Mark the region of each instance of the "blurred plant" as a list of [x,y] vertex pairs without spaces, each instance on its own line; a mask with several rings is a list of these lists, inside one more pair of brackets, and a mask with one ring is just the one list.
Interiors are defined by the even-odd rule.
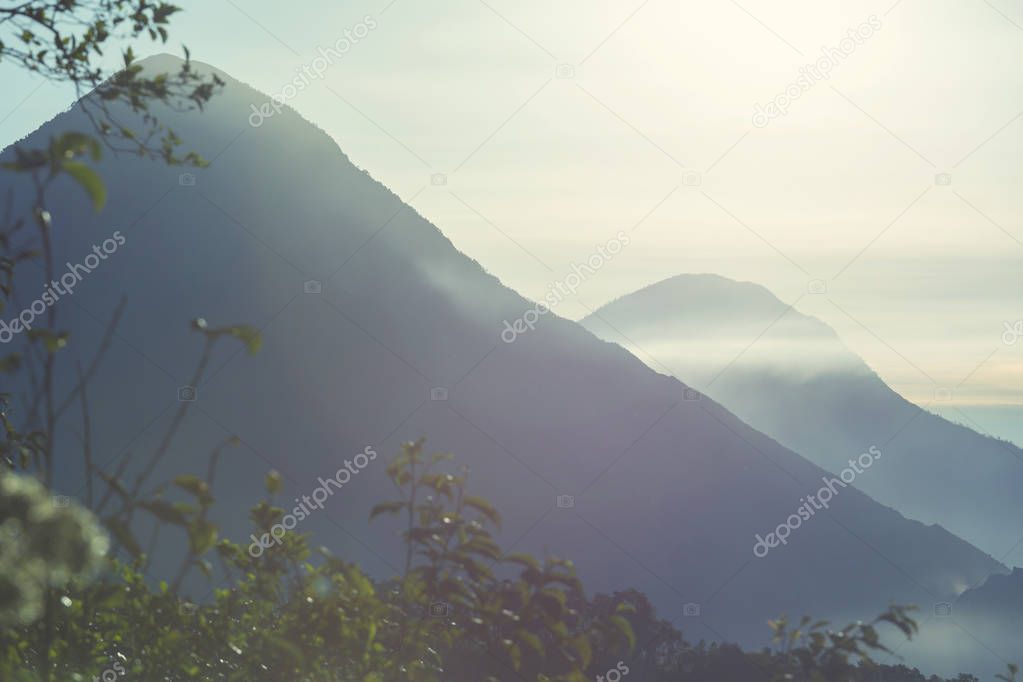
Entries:
[[1015,664],[1008,664],[1006,674],[998,674],[995,679],[1005,682],[1016,682],[1017,676],[1019,672],[1019,667]]
[[874,656],[880,653],[894,653],[883,644],[878,633],[878,626],[885,623],[895,627],[910,639],[918,632],[918,624],[908,615],[914,608],[894,605],[870,622],[850,624],[839,630],[831,630],[827,621],[814,621],[810,616],[804,616],[794,628],[785,617],[768,622],[773,634],[773,642],[781,648],[779,659],[784,663],[785,672],[775,677],[778,681],[790,679],[804,679],[810,682],[825,682],[849,677],[859,666],[875,666]]
[[91,578],[99,569],[108,549],[108,541],[92,514],[64,498],[53,499],[47,490],[33,478],[0,470],[0,626],[24,625],[38,618],[44,607],[43,595],[47,587],[60,587],[77,580]]
[[[255,558],[240,544],[189,530],[194,543],[185,566],[200,565],[204,553],[218,559],[225,576],[202,604],[189,603],[166,581],[154,587],[143,577],[144,552],[124,563],[113,558],[97,582],[72,581],[60,587],[60,608],[55,614],[46,672],[38,668],[36,644],[47,625],[39,621],[0,628],[0,679],[33,682],[46,678],[82,680],[102,674],[115,662],[136,679],[176,682],[207,680],[357,682],[583,682],[625,660],[635,677],[649,682],[741,680],[745,682],[875,680],[879,673],[892,682],[937,682],[908,669],[872,665],[869,654],[887,650],[879,641],[876,625],[887,622],[911,637],[916,628],[904,607],[893,607],[869,624],[854,624],[834,633],[804,618],[795,629],[784,619],[771,622],[780,650],[748,654],[729,644],[689,644],[671,624],[659,619],[646,597],[635,590],[587,599],[569,561],[502,553],[489,531],[500,523],[500,515],[488,502],[467,493],[468,472],[457,475],[439,470],[449,455],[423,456],[423,442],[407,443],[387,470],[401,498],[376,505],[371,515],[392,515],[404,520],[405,574],[377,584],[358,568],[323,549],[310,550],[308,535],[293,531]],[[171,484],[196,498],[191,510],[174,505],[149,509],[161,522],[193,529],[213,503],[212,488],[219,448],[213,452],[206,478],[182,476]],[[5,493],[3,518],[48,518],[62,509],[47,511],[45,489],[33,480],[7,474],[0,482]],[[278,523],[286,511],[273,503],[281,488],[280,476],[272,472],[266,478],[267,497],[252,508],[249,516],[259,533]],[[104,550],[93,525],[89,536],[94,559]],[[1003,681],[1014,682],[1014,668]],[[80,561],[72,568],[88,572]]]
[[[438,465],[451,459],[449,453],[437,453],[428,458],[423,455],[423,440],[402,445],[402,452],[386,469],[401,498],[374,506],[371,518],[381,514],[398,515],[405,519],[404,541],[406,546],[405,573],[399,587],[400,601],[419,614],[405,621],[400,629],[405,652],[409,642],[432,641],[432,655],[412,650],[408,669],[439,674],[445,670],[444,651],[458,650],[446,663],[473,669],[472,661],[488,656],[524,678],[563,681],[584,680],[596,647],[609,651],[629,648],[635,643],[630,626],[617,613],[606,619],[585,620],[571,604],[584,602],[582,586],[570,561],[547,557],[543,562],[525,554],[503,555],[489,529],[500,527],[501,515],[485,500],[467,493],[468,470],[463,468],[459,476],[437,470]],[[508,577],[496,578],[495,567]]]

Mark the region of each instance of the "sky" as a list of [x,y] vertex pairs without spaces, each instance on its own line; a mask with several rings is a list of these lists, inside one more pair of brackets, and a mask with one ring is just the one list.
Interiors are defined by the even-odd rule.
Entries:
[[[168,47],[138,44],[140,55],[189,47],[194,56],[271,95],[346,36],[360,36],[287,104],[332,135],[349,157],[435,223],[457,247],[521,294],[536,300],[622,230],[631,240],[554,312],[577,320],[610,300],[678,273],[713,273],[761,284],[801,311],[822,318],[894,388],[908,398],[984,430],[1007,434],[1023,409],[1023,193],[1019,192],[1023,143],[1023,8],[1004,0],[725,1],[714,3],[667,0],[354,0],[350,1],[178,0],[185,11],[175,19]],[[0,145],[7,146],[69,105],[72,93],[0,66]],[[788,91],[789,102],[776,110],[767,105]]]

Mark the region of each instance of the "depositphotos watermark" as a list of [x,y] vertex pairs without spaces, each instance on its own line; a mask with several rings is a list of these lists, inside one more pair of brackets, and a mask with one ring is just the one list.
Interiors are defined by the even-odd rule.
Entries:
[[756,558],[765,558],[771,549],[781,544],[787,546],[787,541],[792,532],[800,527],[803,522],[813,517],[816,511],[829,508],[829,503],[839,492],[836,488],[844,488],[853,483],[857,476],[867,469],[882,456],[882,452],[875,446],[871,446],[868,451],[860,454],[857,458],[848,460],[849,466],[841,471],[838,478],[821,477],[824,484],[815,495],[810,495],[800,499],[801,506],[772,532],[768,533],[766,537],[755,535],[756,543],[752,549]]
[[66,263],[67,271],[57,280],[51,281],[39,298],[34,301],[9,323],[0,319],[0,343],[9,343],[15,335],[32,329],[35,318],[57,303],[61,296],[73,294],[75,286],[85,278],[83,274],[88,274],[98,268],[101,261],[106,259],[126,243],[126,239],[120,231],[115,231],[111,237],[104,240],[99,246],[93,245],[91,254],[85,256],[79,264]]
[[620,659],[614,667],[609,669],[604,675],[596,675],[596,682],[618,682],[630,673],[630,668]]
[[297,75],[288,83],[283,86],[278,94],[271,96],[270,101],[264,103],[259,107],[250,104],[252,111],[247,122],[254,128],[259,128],[266,120],[282,112],[285,104],[311,85],[312,80],[322,79],[327,70],[346,55],[356,44],[379,25],[371,15],[366,15],[362,21],[343,31],[344,36],[338,39],[332,47],[317,47],[319,55],[310,62],[297,69]]
[[817,82],[830,78],[831,72],[853,53],[857,48],[882,28],[882,22],[876,15],[872,15],[855,29],[849,29],[846,37],[841,39],[837,47],[821,47],[822,55],[814,62],[803,66],[798,70],[799,76],[765,105],[756,103],[752,120],[754,126],[758,128],[766,127],[772,120],[786,114],[791,103],[813,88]]
[[102,672],[101,675],[93,677],[93,682],[115,682],[120,677],[126,675],[126,669],[120,660],[114,662],[111,666]]
[[631,238],[621,230],[616,236],[604,244],[596,246],[596,251],[582,264],[572,263],[572,271],[563,280],[551,283],[543,302],[537,302],[534,307],[528,310],[513,322],[504,319],[504,328],[501,333],[501,339],[506,343],[512,343],[519,335],[535,328],[540,317],[548,313],[563,301],[566,296],[574,294],[583,281],[593,275],[615,256],[631,243]]
[[350,460],[345,460],[342,468],[338,469],[333,478],[324,479],[322,477],[318,479],[319,486],[309,495],[302,495],[301,500],[295,497],[296,506],[277,523],[272,526],[269,532],[257,538],[254,534],[250,535],[252,542],[247,550],[253,558],[258,558],[274,544],[280,545],[287,531],[291,530],[311,515],[313,509],[320,510],[335,491],[331,486],[339,490],[363,469],[367,467],[369,462],[377,458],[377,452],[368,445],[363,451],[357,454]]

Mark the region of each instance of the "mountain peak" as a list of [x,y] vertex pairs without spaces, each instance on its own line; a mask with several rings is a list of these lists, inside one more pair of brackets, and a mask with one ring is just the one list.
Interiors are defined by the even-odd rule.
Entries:
[[[145,71],[162,72],[174,72],[179,70],[186,62],[183,56],[167,52],[160,52],[145,57],[136,59],[135,63],[143,67]],[[231,78],[228,74],[207,63],[190,58],[188,62],[193,70],[202,73],[215,73],[223,78]]]
[[784,303],[765,287],[754,282],[734,280],[718,274],[708,273],[682,273],[649,285],[627,296],[630,297],[663,296],[682,297],[689,299],[718,300],[722,303],[731,302],[723,299],[747,300],[751,303],[775,308],[785,307]]
[[720,275],[707,273],[683,273],[657,282],[614,300],[601,308],[585,320],[602,320],[619,326],[619,322],[630,325],[688,328],[698,325],[704,335],[709,329],[731,328],[738,324],[757,328],[758,332],[784,315],[786,325],[798,325],[800,336],[817,336],[833,344],[838,338],[832,329],[817,319],[800,313],[765,287],[754,282],[734,280]]

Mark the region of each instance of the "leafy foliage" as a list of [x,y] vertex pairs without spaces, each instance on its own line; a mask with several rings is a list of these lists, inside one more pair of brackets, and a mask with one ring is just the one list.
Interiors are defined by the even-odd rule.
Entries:
[[[210,553],[223,563],[230,577],[201,604],[190,604],[166,581],[155,588],[143,577],[144,553],[126,562],[110,557],[99,579],[88,584],[77,578],[86,568],[76,562],[74,576],[64,573],[47,657],[48,671],[55,679],[88,679],[119,663],[129,675],[148,680],[314,680],[328,682],[474,682],[485,681],[582,682],[627,660],[635,678],[649,681],[742,679],[752,682],[874,680],[879,672],[892,682],[928,682],[916,670],[873,665],[868,654],[885,650],[874,627],[886,621],[911,636],[917,627],[904,608],[894,606],[870,624],[854,624],[833,632],[805,617],[795,629],[782,619],[772,622],[778,649],[748,654],[729,644],[689,644],[671,624],[659,619],[644,594],[631,591],[587,598],[569,561],[502,553],[491,534],[501,516],[487,501],[467,494],[467,472],[457,475],[437,469],[448,455],[423,456],[423,442],[407,443],[387,468],[400,498],[375,506],[373,515],[393,515],[406,521],[403,536],[409,559],[405,576],[377,583],[355,566],[322,549],[312,550],[307,536],[292,530],[256,558],[238,544],[194,529],[208,528],[204,513],[214,502],[210,489],[215,466],[204,477],[180,475],[171,484],[196,500],[188,509],[152,500],[137,503],[165,524],[188,526],[191,559]],[[0,633],[0,678],[31,682],[43,679],[34,648],[47,624],[29,619]],[[30,479],[9,474],[0,479],[0,527],[48,502],[43,488]],[[273,503],[280,477],[267,476],[267,498],[254,506],[249,517],[260,532],[279,522],[285,512]],[[87,556],[100,557],[105,546],[95,526],[82,525],[94,549]],[[58,544],[74,558],[80,555],[69,535]],[[59,554],[46,557],[47,566],[60,564]]]

